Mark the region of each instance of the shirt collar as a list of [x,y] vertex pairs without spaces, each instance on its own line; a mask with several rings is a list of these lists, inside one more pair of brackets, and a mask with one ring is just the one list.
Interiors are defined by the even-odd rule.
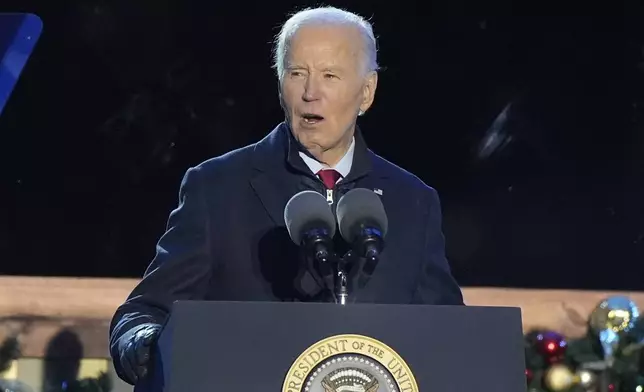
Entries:
[[[336,170],[343,178],[347,177],[347,176],[351,170],[353,159],[355,147],[355,137],[353,137],[351,144],[349,148],[343,157],[332,169]],[[316,174],[323,169],[328,169],[327,166],[310,157],[305,153],[300,151],[299,155],[312,172]]]

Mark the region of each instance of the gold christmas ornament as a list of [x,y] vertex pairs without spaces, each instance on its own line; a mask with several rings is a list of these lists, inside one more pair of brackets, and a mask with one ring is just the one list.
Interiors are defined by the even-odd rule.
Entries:
[[583,368],[582,370],[577,371],[575,378],[578,384],[586,389],[588,389],[594,386],[597,380],[596,375],[592,372]]
[[555,392],[564,391],[570,388],[575,382],[575,373],[568,367],[562,364],[556,364],[547,369],[544,378],[544,383],[548,390]]

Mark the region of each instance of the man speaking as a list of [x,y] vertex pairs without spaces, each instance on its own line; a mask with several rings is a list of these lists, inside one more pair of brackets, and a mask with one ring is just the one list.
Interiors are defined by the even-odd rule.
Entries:
[[[348,302],[376,303],[463,304],[461,291],[451,274],[444,252],[444,240],[441,227],[441,209],[437,192],[413,175],[378,156],[368,149],[356,123],[357,117],[367,112],[374,100],[378,80],[375,38],[370,24],[360,16],[334,8],[316,8],[297,13],[286,22],[276,40],[275,67],[279,83],[279,96],[286,119],[259,142],[211,159],[187,170],[179,189],[179,204],[169,217],[165,234],[159,240],[156,253],[142,280],[116,312],[110,327],[110,348],[117,374],[132,385],[147,374],[151,346],[160,332],[174,300],[287,301],[334,301],[334,292],[321,278],[324,273],[313,268],[291,237],[285,223],[285,207],[292,197],[302,191],[316,191],[335,210],[342,197],[353,190],[365,190],[383,206],[387,217],[386,245],[379,254],[377,263],[350,292]],[[351,250],[338,232],[333,239],[338,249]]]

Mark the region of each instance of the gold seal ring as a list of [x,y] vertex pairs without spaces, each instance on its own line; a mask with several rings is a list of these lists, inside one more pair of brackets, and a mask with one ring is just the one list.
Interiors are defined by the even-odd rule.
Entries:
[[418,392],[418,386],[412,371],[400,355],[387,345],[371,337],[353,334],[344,334],[328,337],[313,344],[296,359],[288,371],[283,384],[282,392],[336,392],[348,390],[352,391],[379,392]]

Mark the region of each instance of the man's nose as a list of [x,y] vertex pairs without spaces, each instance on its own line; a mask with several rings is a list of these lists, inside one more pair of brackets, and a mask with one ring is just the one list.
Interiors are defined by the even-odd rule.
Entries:
[[307,102],[318,100],[320,95],[319,84],[314,76],[310,75],[307,79],[304,88],[302,99]]

